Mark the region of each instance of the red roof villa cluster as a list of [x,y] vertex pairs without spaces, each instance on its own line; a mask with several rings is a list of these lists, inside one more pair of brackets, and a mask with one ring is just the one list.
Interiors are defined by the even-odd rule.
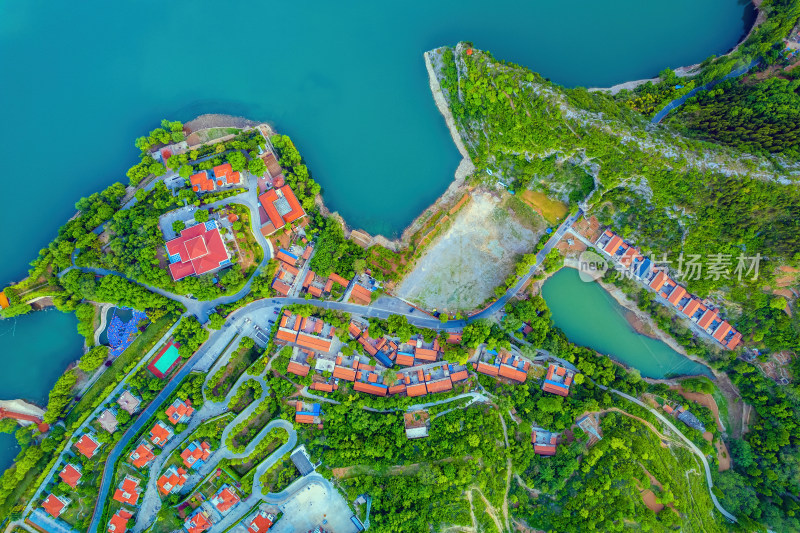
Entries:
[[734,349],[741,343],[742,335],[719,315],[718,311],[709,307],[668,276],[666,268],[655,267],[649,258],[645,257],[633,246],[626,242],[618,235],[607,229],[596,242],[597,247],[619,264],[631,270],[634,276],[665,300],[673,307],[691,320],[702,330],[725,348]]

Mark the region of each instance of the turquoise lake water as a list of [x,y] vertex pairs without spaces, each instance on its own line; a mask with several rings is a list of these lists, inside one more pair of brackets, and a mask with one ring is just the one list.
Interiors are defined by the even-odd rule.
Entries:
[[[83,338],[77,334],[77,320],[74,314],[65,314],[52,309],[11,319],[0,321],[0,359],[4,368],[0,375],[0,399],[11,399],[20,398],[42,406],[46,405],[49,390],[70,363],[78,359],[82,354]],[[0,433],[0,471],[9,465],[19,450],[14,436]]]
[[638,369],[643,377],[664,378],[673,375],[710,375],[710,370],[705,366],[695,362],[678,353],[662,342],[637,333],[625,318],[626,309],[622,308],[600,285],[594,282],[582,282],[576,269],[564,268],[544,282],[542,294],[552,312],[554,325],[560,328],[573,343],[589,347],[624,364]]
[[[59,226],[74,213],[74,202],[116,181],[127,181],[123,173],[137,160],[133,139],[158,125],[161,118],[188,120],[202,113],[227,113],[271,122],[282,132],[291,135],[323,190],[326,203],[353,226],[395,237],[451,183],[459,157],[431,97],[422,54],[426,50],[467,40],[501,58],[526,66],[563,85],[605,86],[654,75],[663,68],[690,64],[730,49],[746,32],[753,20],[753,10],[740,0],[672,0],[668,2],[569,0],[562,2],[461,1],[384,3],[280,2],[103,2],[92,0],[77,3],[30,1],[0,3],[0,102],[4,103],[0,143],[4,148],[4,205],[0,213],[6,257],[0,264],[0,286],[24,276],[29,262],[54,237]],[[0,359],[11,371],[0,377],[0,398],[22,397],[42,401],[67,362],[76,358],[80,345],[74,318],[50,312],[18,319],[16,336],[0,336]]]
[[753,10],[739,0],[671,0],[667,2],[568,0],[561,2],[526,2],[465,0],[441,2],[210,2],[51,2],[0,2],[0,64],[5,82],[0,85],[0,99],[4,104],[4,127],[0,129],[0,145],[4,146],[5,203],[0,218],[4,228],[4,247],[15,253],[0,265],[0,284],[22,277],[30,261],[74,211],[73,202],[118,180],[125,181],[124,171],[137,160],[133,139],[157,125],[162,117],[187,120],[206,112],[229,113],[272,122],[295,139],[315,178],[322,184],[326,203],[353,226],[391,236],[397,234],[448,187],[459,158],[432,100],[422,54],[426,50],[468,39],[499,57],[531,68],[563,85],[601,86],[655,75],[660,69],[690,64],[731,49],[751,25]]

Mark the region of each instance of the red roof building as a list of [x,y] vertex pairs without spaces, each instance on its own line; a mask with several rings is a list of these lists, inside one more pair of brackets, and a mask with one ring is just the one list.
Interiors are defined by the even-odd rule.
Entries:
[[191,405],[191,401],[187,399],[185,402],[177,398],[170,407],[166,411],[168,419],[172,424],[185,423],[189,420],[194,411],[193,407]]
[[415,359],[428,362],[435,362],[438,354],[437,350],[423,348],[416,348],[414,354]]
[[127,530],[128,522],[133,516],[131,512],[121,507],[111,518],[107,530],[110,533],[123,533]]
[[427,389],[425,383],[418,383],[411,385],[407,385],[406,392],[407,396],[412,397],[422,396],[427,394]]
[[158,479],[157,484],[159,490],[163,495],[167,495],[173,492],[177,492],[181,489],[188,479],[187,471],[181,467],[179,468],[173,465]]
[[462,381],[468,379],[468,374],[467,370],[462,370],[453,373],[450,375],[451,381],[455,383],[456,382]]
[[310,389],[327,392],[334,392],[334,386],[333,384],[317,382],[312,382]]
[[307,376],[310,370],[310,366],[299,363],[294,361],[290,361],[287,368],[287,371],[293,374],[304,377]]
[[654,291],[658,292],[666,282],[669,278],[663,270],[657,273],[657,274],[650,284],[650,286]]
[[511,366],[503,364],[499,368],[499,376],[502,377],[511,379],[522,383],[527,380],[527,373],[523,371],[517,369]]
[[166,247],[170,263],[169,268],[173,279],[177,281],[191,275],[200,275],[231,263],[230,259],[218,228],[215,221],[203,222],[182,230],[178,238],[168,241]]
[[428,393],[434,393],[447,391],[452,390],[453,386],[451,381],[448,376],[448,378],[426,383],[426,388]]
[[707,309],[698,322],[698,326],[704,329],[708,328],[714,320],[718,319],[718,313],[714,310]]
[[683,297],[687,295],[687,292],[682,286],[678,285],[673,290],[668,299],[668,300],[673,306],[677,306]]
[[146,444],[142,443],[131,453],[129,457],[133,465],[138,468],[143,468],[153,460],[155,456],[154,455],[151,447]]
[[727,348],[732,350],[737,347],[740,343],[742,338],[742,334],[737,331],[733,336],[728,342],[726,345]]
[[723,321],[716,329],[712,337],[721,343],[722,343],[727,335],[732,329],[732,327],[727,321]]
[[264,209],[275,231],[281,228],[285,225],[305,216],[305,212],[302,208],[294,193],[287,184],[279,188],[274,188],[267,191],[259,197],[259,201]]
[[351,291],[350,300],[355,303],[365,305],[369,305],[371,302],[371,292],[367,289],[356,283],[353,286]]
[[378,396],[386,396],[388,391],[386,387],[380,385],[376,385],[371,383],[367,383],[359,381],[355,381],[353,388],[355,391],[362,392]]
[[334,369],[333,376],[334,378],[343,379],[347,381],[354,381],[356,378],[356,370],[349,368],[336,365]]
[[532,435],[532,442],[535,454],[546,456],[552,456],[556,454],[556,447],[557,435],[542,431],[533,430]]
[[140,480],[131,476],[126,475],[122,482],[115,491],[113,499],[121,503],[126,503],[134,506],[137,504],[141,491],[139,484]]
[[231,486],[225,485],[215,494],[211,500],[211,503],[220,513],[225,514],[232,509],[232,507],[239,503],[240,499]]
[[622,244],[623,242],[622,238],[616,235],[614,235],[605,247],[604,250],[608,254],[613,256]]
[[204,440],[202,443],[195,441],[188,445],[186,449],[181,452],[181,457],[185,466],[190,469],[194,467],[198,467],[203,463],[208,460],[211,454],[210,444]]
[[248,533],[264,533],[270,529],[274,522],[275,516],[265,511],[261,510],[254,517],[250,522],[248,526]]
[[686,316],[691,318],[701,305],[700,301],[696,299],[692,298],[686,305],[682,311]]
[[278,293],[284,296],[288,296],[291,287],[283,281],[277,279],[272,283],[272,288]]
[[79,465],[73,465],[72,463],[68,463],[60,473],[59,475],[62,481],[71,487],[76,488],[80,479],[82,475]]
[[95,454],[100,445],[100,444],[92,434],[88,433],[82,435],[78,441],[76,442],[75,446],[85,457],[90,458]]
[[65,508],[70,502],[69,498],[56,496],[53,494],[48,494],[42,505],[46,512],[54,518],[58,518]]
[[193,514],[188,517],[184,523],[184,526],[188,533],[202,533],[211,528],[212,524],[208,515],[202,508],[198,508]]
[[215,188],[215,184],[214,180],[210,179],[206,171],[202,171],[191,176],[190,181],[192,188],[196,193],[213,191]]
[[173,430],[160,421],[158,421],[150,431],[150,439],[156,446],[162,447],[172,438],[174,434]]
[[495,377],[499,376],[499,367],[482,362],[478,362],[475,368],[477,372],[487,375]]

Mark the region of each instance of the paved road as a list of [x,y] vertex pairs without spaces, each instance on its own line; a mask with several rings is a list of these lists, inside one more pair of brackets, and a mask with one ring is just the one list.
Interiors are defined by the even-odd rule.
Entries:
[[733,522],[738,522],[735,516],[730,513],[722,507],[713,491],[713,483],[710,468],[705,456],[699,448],[687,437],[668,419],[656,410],[650,407],[636,398],[615,389],[609,389],[606,387],[598,384],[599,387],[605,390],[609,390],[614,393],[646,409],[653,414],[662,422],[679,436],[702,462],[705,470],[706,479],[710,496],[715,506],[719,512],[729,520]]
[[[43,489],[49,482],[62,462],[66,454],[70,453],[72,445],[84,432],[89,423],[98,416],[105,408],[102,404],[96,408],[74,432],[61,453],[58,460],[54,464],[45,480],[39,487],[25,509],[23,515],[28,515],[31,511],[32,504],[39,498]],[[121,394],[122,390],[125,386],[129,377],[137,372],[173,333],[179,322],[176,322],[142,359],[138,362],[131,372],[115,387],[109,396],[112,397]]]
[[746,65],[733,71],[727,75],[720,79],[712,81],[701,86],[695,88],[686,94],[670,102],[665,106],[651,119],[651,123],[659,123],[673,110],[679,107],[698,92],[710,89],[725,80],[743,75],[760,62],[758,58]]
[[[180,384],[185,377],[194,369],[195,364],[202,360],[208,352],[217,347],[223,348],[237,332],[235,328],[227,328],[214,332],[207,342],[203,344],[197,352],[191,356],[181,369],[167,384],[150,404],[138,417],[134,423],[125,433],[109,455],[103,473],[97,500],[88,532],[93,533],[97,532],[99,527],[104,527],[100,522],[107,497],[113,481],[115,468],[123,450],[135,434],[139,432],[150,419],[161,407],[165,401]],[[241,328],[244,323],[240,318],[236,322]],[[143,357],[142,362],[148,359]]]
[[[162,506],[161,498],[157,486],[157,481],[161,474],[164,465],[169,459],[173,451],[183,444],[202,423],[228,412],[227,406],[243,382],[249,379],[255,379],[262,386],[262,395],[258,400],[251,403],[249,407],[231,422],[223,433],[220,448],[210,460],[206,462],[205,466],[211,463],[215,465],[223,458],[236,457],[250,455],[246,452],[242,454],[226,454],[227,449],[224,444],[226,440],[228,430],[246,418],[252,412],[259,402],[268,392],[267,385],[260,376],[254,376],[244,373],[235,383],[229,392],[220,402],[206,400],[201,407],[192,417],[186,430],[177,435],[162,449],[162,453],[156,457],[150,468],[146,488],[141,501],[139,510],[136,516],[136,525],[132,528],[134,533],[141,531],[151,525]],[[210,472],[210,468],[205,474],[192,474],[193,481],[201,479]],[[257,435],[253,442],[252,449],[263,437],[266,433]],[[187,487],[194,484],[189,480]],[[206,381],[207,382],[212,374],[208,374]],[[205,391],[206,382],[202,387]],[[248,446],[249,452],[253,450]]]

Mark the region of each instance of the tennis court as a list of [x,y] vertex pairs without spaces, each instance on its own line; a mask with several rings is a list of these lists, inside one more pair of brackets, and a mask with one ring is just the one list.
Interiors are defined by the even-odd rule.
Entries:
[[165,378],[172,370],[180,359],[180,355],[176,344],[172,342],[168,342],[159,352],[150,363],[147,368],[156,376],[160,378]]

